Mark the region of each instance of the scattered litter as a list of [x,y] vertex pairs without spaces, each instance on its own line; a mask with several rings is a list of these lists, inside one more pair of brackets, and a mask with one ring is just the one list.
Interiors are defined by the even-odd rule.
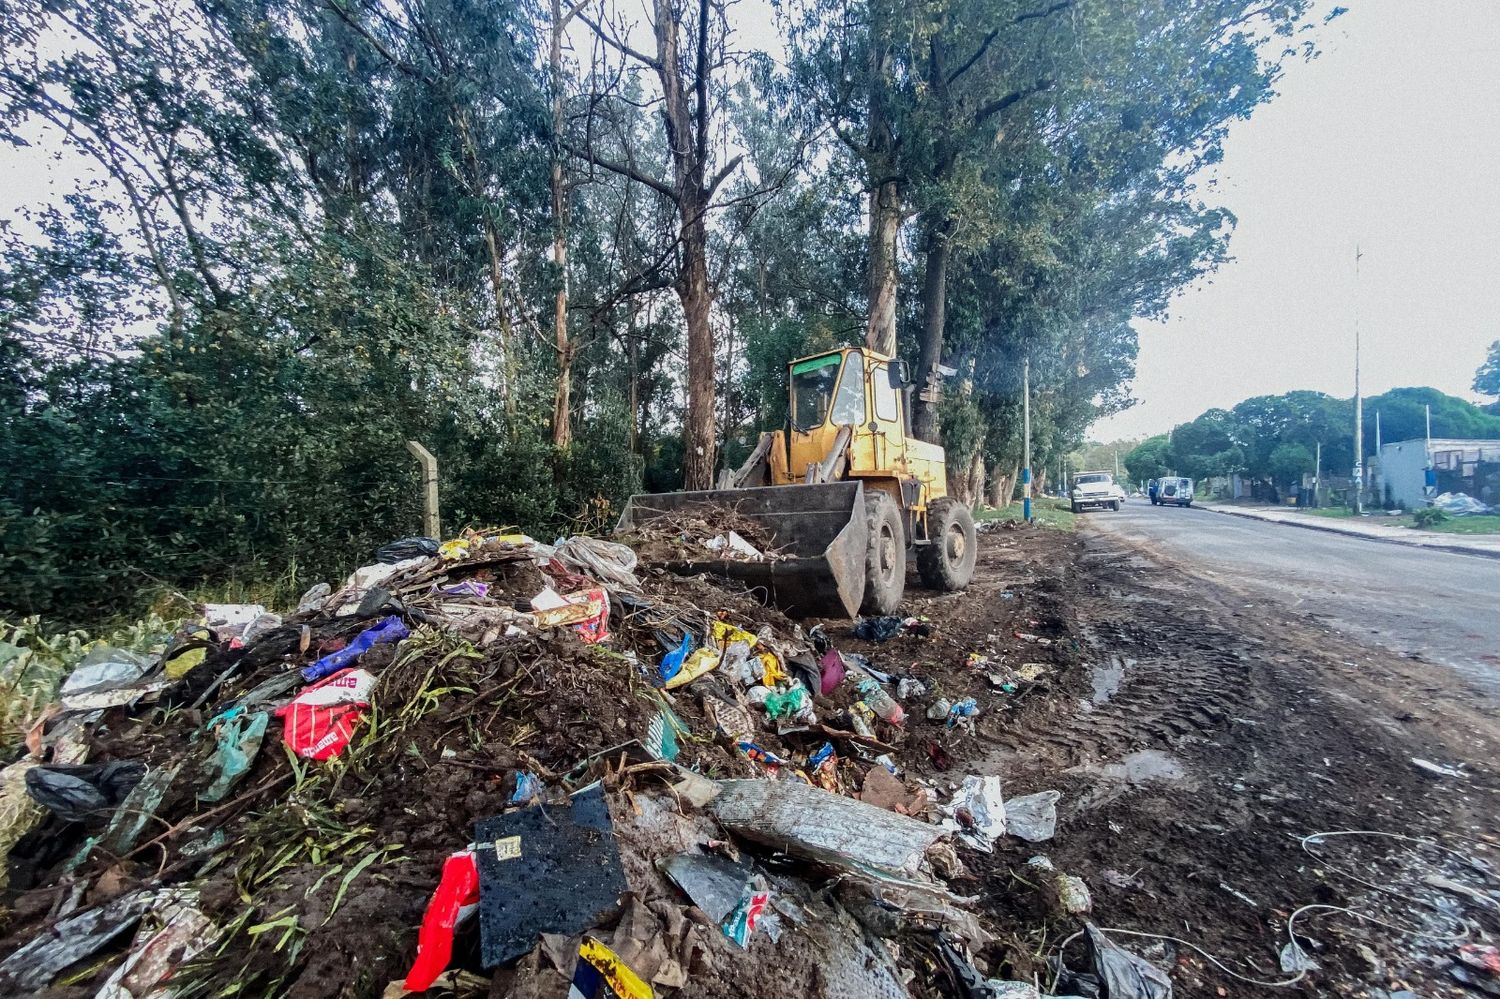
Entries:
[[480,899],[480,880],[474,851],[470,849],[451,854],[444,863],[439,883],[427,906],[419,933],[417,955],[403,985],[408,991],[424,991],[431,987],[450,962],[457,926],[476,912]]
[[347,667],[354,662],[364,653],[376,645],[399,641],[409,636],[409,630],[399,617],[389,616],[364,631],[342,649],[323,657],[301,671],[305,681],[314,682]]
[[219,934],[218,928],[198,907],[198,894],[190,889],[170,892],[145,915],[128,956],[95,995],[95,999],[144,999],[164,995],[159,988],[179,965],[185,964],[217,942]]
[[102,818],[124,802],[130,793],[141,782],[146,769],[144,764],[136,761],[122,761],[99,765],[41,765],[28,769],[25,774],[25,783],[28,794],[36,801],[66,821],[79,822]]
[[926,792],[921,789],[910,789],[887,769],[877,764],[866,772],[859,796],[863,802],[904,815],[920,815],[925,809],[927,802]]
[[864,702],[876,716],[890,724],[898,726],[904,723],[905,713],[901,705],[886,692],[874,678],[867,678],[857,685]]
[[654,990],[631,969],[611,950],[596,940],[586,937],[580,945],[577,964],[570,984],[568,999],[654,999]]
[[1001,784],[998,775],[981,776],[969,775],[964,778],[961,786],[950,803],[942,809],[945,815],[944,828],[957,831],[962,842],[977,850],[991,853],[995,839],[1006,833],[1006,811],[1001,792]]
[[219,769],[214,781],[198,795],[201,800],[211,802],[222,801],[229,791],[249,770],[259,752],[269,721],[269,713],[262,711],[248,713],[236,708],[231,716],[224,719],[214,726],[216,734],[216,757]]
[[721,657],[717,651],[707,648],[699,648],[687,656],[680,670],[665,682],[665,689],[675,689],[693,681],[706,674],[715,670],[720,665]]
[[764,554],[735,531],[731,530],[724,534],[718,535],[703,542],[704,547],[712,551],[721,552],[728,556],[736,556],[747,561],[760,561],[764,560]]
[[1281,970],[1285,973],[1294,973],[1321,970],[1321,966],[1294,940],[1289,940],[1281,949],[1279,957]]
[[439,541],[428,537],[414,536],[400,539],[389,543],[376,550],[374,555],[378,563],[390,565],[400,563],[408,560],[423,559],[435,556],[439,553]]
[[943,828],[899,815],[874,806],[793,781],[733,780],[721,782],[721,793],[709,804],[709,811],[728,829],[745,838],[780,849],[792,855],[843,869],[917,877],[925,850],[945,833]]
[[1058,870],[1048,856],[1038,855],[1026,861],[1028,867],[1044,875],[1045,889],[1050,901],[1060,914],[1075,916],[1087,914],[1092,909],[1092,898],[1086,883],[1082,879]]
[[771,899],[764,877],[757,876],[744,887],[742,894],[735,908],[722,922],[720,927],[725,936],[742,948],[747,946],[751,935]]
[[1043,842],[1053,837],[1057,819],[1056,805],[1062,794],[1054,789],[1023,796],[1009,799],[1005,803],[1006,832],[1029,842]]
[[1446,777],[1456,777],[1461,778],[1467,776],[1457,768],[1441,765],[1425,759],[1417,758],[1412,758],[1411,762],[1419,768],[1433,774]]
[[339,755],[348,744],[369,703],[369,696],[375,682],[374,676],[364,670],[349,669],[337,673],[306,689],[287,705],[277,710],[276,715],[285,719],[284,741],[297,755],[314,760],[324,760]]
[[104,906],[61,919],[49,932],[38,935],[0,963],[0,990],[11,995],[34,992],[46,987],[60,971],[77,962],[88,958],[135,925],[143,915],[172,893],[140,890],[125,895]]
[[595,784],[573,794],[566,809],[538,804],[476,822],[476,848],[480,882],[480,918],[483,967],[490,968],[530,952],[539,933],[575,934],[599,925],[618,909],[619,895],[628,890],[602,786]]

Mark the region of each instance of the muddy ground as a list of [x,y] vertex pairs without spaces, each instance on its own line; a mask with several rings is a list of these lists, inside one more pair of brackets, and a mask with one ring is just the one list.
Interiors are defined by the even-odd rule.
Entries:
[[[997,651],[1011,666],[1031,659],[1053,664],[1045,682],[990,712],[972,740],[954,747],[955,770],[1003,774],[1007,797],[1052,787],[1063,793],[1057,837],[1044,847],[1058,867],[1086,879],[1100,926],[1172,936],[1206,951],[1246,980],[1286,981],[1279,962],[1290,914],[1307,905],[1295,924],[1302,949],[1321,967],[1282,994],[1377,996],[1409,988],[1422,997],[1477,994],[1458,985],[1452,969],[1459,939],[1493,941],[1497,926],[1497,756],[1500,728],[1482,701],[1444,668],[1351,643],[1320,625],[1305,603],[1300,613],[1246,597],[1103,535],[1005,529],[985,536],[976,580],[966,595],[913,599],[912,611],[930,617],[936,629],[928,655],[956,661],[969,651]],[[1038,909],[1022,864],[1038,848],[1010,841],[990,862],[979,864],[985,909],[1016,932],[1005,969],[1021,977],[1046,971],[1016,954],[1050,955],[1075,927],[1052,922]],[[1268,987],[1233,977],[1181,942],[1119,938],[1171,971],[1180,995],[1267,995]],[[1431,775],[1412,762],[1414,757],[1457,768],[1463,776]],[[1436,839],[1441,848],[1389,836]]]

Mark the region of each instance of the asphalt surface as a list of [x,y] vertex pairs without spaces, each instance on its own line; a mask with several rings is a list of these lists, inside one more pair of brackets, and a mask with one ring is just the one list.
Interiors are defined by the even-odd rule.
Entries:
[[[1154,507],[1144,499],[1132,500],[1118,512],[1103,511],[1081,514],[1080,524],[1106,546],[1112,537],[1147,547],[1160,565],[1181,564],[1187,572],[1207,576],[1256,600],[1320,621],[1354,642],[1370,642],[1453,669],[1483,695],[1500,704],[1500,559],[1413,548],[1225,515],[1192,508]],[[1358,660],[1357,645],[1351,645],[1349,660]]]

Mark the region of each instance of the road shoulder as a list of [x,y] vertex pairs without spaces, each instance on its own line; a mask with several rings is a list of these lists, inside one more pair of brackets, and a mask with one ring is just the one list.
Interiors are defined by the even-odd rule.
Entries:
[[1447,551],[1492,558],[1500,558],[1500,538],[1475,538],[1380,524],[1354,523],[1286,510],[1239,507],[1230,505],[1198,502],[1196,506],[1210,512],[1376,541],[1427,549]]

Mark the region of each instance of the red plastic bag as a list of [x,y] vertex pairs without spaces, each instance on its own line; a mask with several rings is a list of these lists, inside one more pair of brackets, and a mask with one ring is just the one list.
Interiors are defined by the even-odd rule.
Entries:
[[317,760],[325,760],[336,756],[347,747],[368,703],[368,693],[374,683],[374,677],[364,670],[346,669],[332,675],[302,691],[295,700],[275,712],[286,721],[283,736],[286,745],[301,757]]
[[404,983],[407,991],[426,991],[446,969],[451,959],[456,926],[477,908],[479,900],[479,875],[473,850],[466,850],[452,855],[445,861],[440,881],[428,905],[419,934],[417,955]]

